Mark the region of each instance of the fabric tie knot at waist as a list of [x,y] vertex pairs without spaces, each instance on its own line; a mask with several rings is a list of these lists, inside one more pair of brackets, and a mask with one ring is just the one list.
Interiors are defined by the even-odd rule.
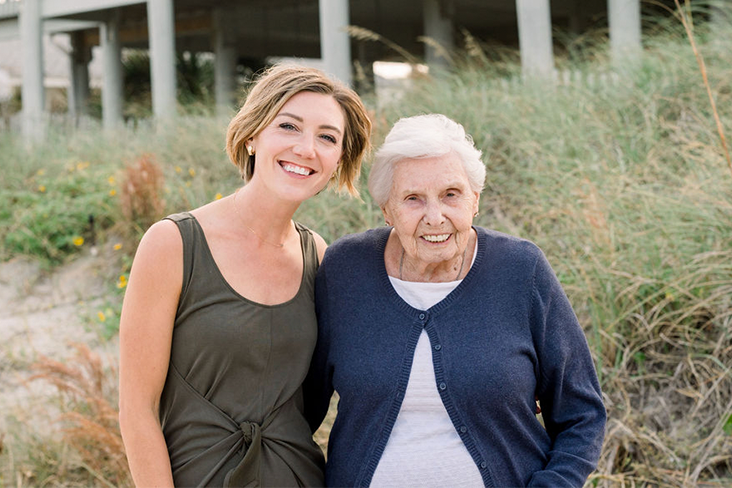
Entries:
[[258,424],[254,422],[245,421],[240,424],[239,427],[243,435],[244,442],[247,448],[252,444],[252,439],[259,437],[257,434],[261,430]]
[[254,422],[245,421],[239,424],[239,429],[242,433],[243,437],[243,442],[241,447],[245,452],[244,457],[237,467],[228,474],[224,481],[224,486],[237,486],[241,487],[256,486],[260,486],[260,469],[262,446],[261,428],[259,424]]

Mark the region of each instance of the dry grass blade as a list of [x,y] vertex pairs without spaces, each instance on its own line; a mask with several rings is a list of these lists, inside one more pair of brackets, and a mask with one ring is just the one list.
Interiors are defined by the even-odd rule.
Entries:
[[62,399],[62,413],[58,420],[63,424],[63,436],[68,445],[76,451],[81,459],[80,466],[100,482],[110,486],[126,486],[131,484],[127,463],[118,423],[118,412],[114,406],[116,402],[113,398],[115,390],[114,386],[107,387],[106,378],[115,383],[116,373],[106,374],[100,357],[94,353],[84,344],[73,344],[76,350],[75,363],[66,364],[47,358],[42,358],[32,366],[34,373],[30,380],[46,380],[56,387]]
[[407,63],[414,65],[419,63],[419,60],[413,55],[396,43],[368,29],[357,26],[350,25],[346,27],[347,34],[355,39],[363,41],[373,41],[380,42],[401,55]]
[[[720,118],[708,78],[707,73],[706,66],[702,55],[698,49],[694,38],[692,19],[683,10],[680,4],[679,0],[674,0],[678,12],[677,16],[681,21],[686,32],[699,67],[712,109],[723,150],[731,175],[732,173],[732,158],[729,151],[724,131],[724,128]],[[687,10],[689,7],[689,0],[686,0]]]
[[434,39],[430,37],[426,36],[418,36],[417,41],[421,42],[432,48],[435,52],[437,56],[442,58],[450,63],[454,62],[452,56],[449,52],[441,43]]

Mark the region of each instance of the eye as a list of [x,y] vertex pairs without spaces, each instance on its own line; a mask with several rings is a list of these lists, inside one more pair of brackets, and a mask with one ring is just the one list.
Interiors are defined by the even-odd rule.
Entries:
[[286,130],[297,130],[297,127],[293,124],[289,122],[283,122],[279,124],[279,127]]
[[333,136],[329,134],[325,134],[321,135],[321,138],[333,144],[337,144],[337,139]]

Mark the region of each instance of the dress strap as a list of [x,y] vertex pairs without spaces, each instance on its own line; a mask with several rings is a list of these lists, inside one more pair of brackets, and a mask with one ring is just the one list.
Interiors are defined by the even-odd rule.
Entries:
[[178,306],[180,307],[182,297],[184,297],[188,289],[193,272],[194,254],[200,247],[200,241],[206,239],[194,216],[188,212],[182,212],[180,213],[172,214],[164,218],[164,220],[170,220],[176,224],[181,235],[183,247],[183,275],[182,286]]

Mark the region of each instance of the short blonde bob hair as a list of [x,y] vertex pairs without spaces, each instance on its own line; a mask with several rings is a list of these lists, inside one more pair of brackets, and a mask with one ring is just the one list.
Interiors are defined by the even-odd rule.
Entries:
[[429,114],[403,118],[397,121],[376,153],[370,170],[368,184],[369,192],[378,206],[382,208],[386,205],[392,189],[395,166],[401,161],[407,159],[420,159],[444,156],[451,153],[457,155],[465,170],[471,189],[479,194],[482,192],[486,175],[486,168],[481,159],[482,152],[475,147],[472,137],[466,133],[462,125],[441,114]]
[[294,65],[276,65],[263,72],[257,79],[249,93],[244,104],[229,124],[226,139],[226,151],[232,163],[239,168],[242,178],[246,182],[252,178],[255,168],[255,157],[248,154],[246,150],[246,143],[271,123],[286,102],[299,92],[312,92],[332,96],[344,112],[345,126],[341,159],[332,181],[339,191],[345,191],[354,196],[359,195],[356,185],[360,172],[362,157],[370,145],[371,123],[367,111],[356,92],[339,82],[331,79],[318,69]]

